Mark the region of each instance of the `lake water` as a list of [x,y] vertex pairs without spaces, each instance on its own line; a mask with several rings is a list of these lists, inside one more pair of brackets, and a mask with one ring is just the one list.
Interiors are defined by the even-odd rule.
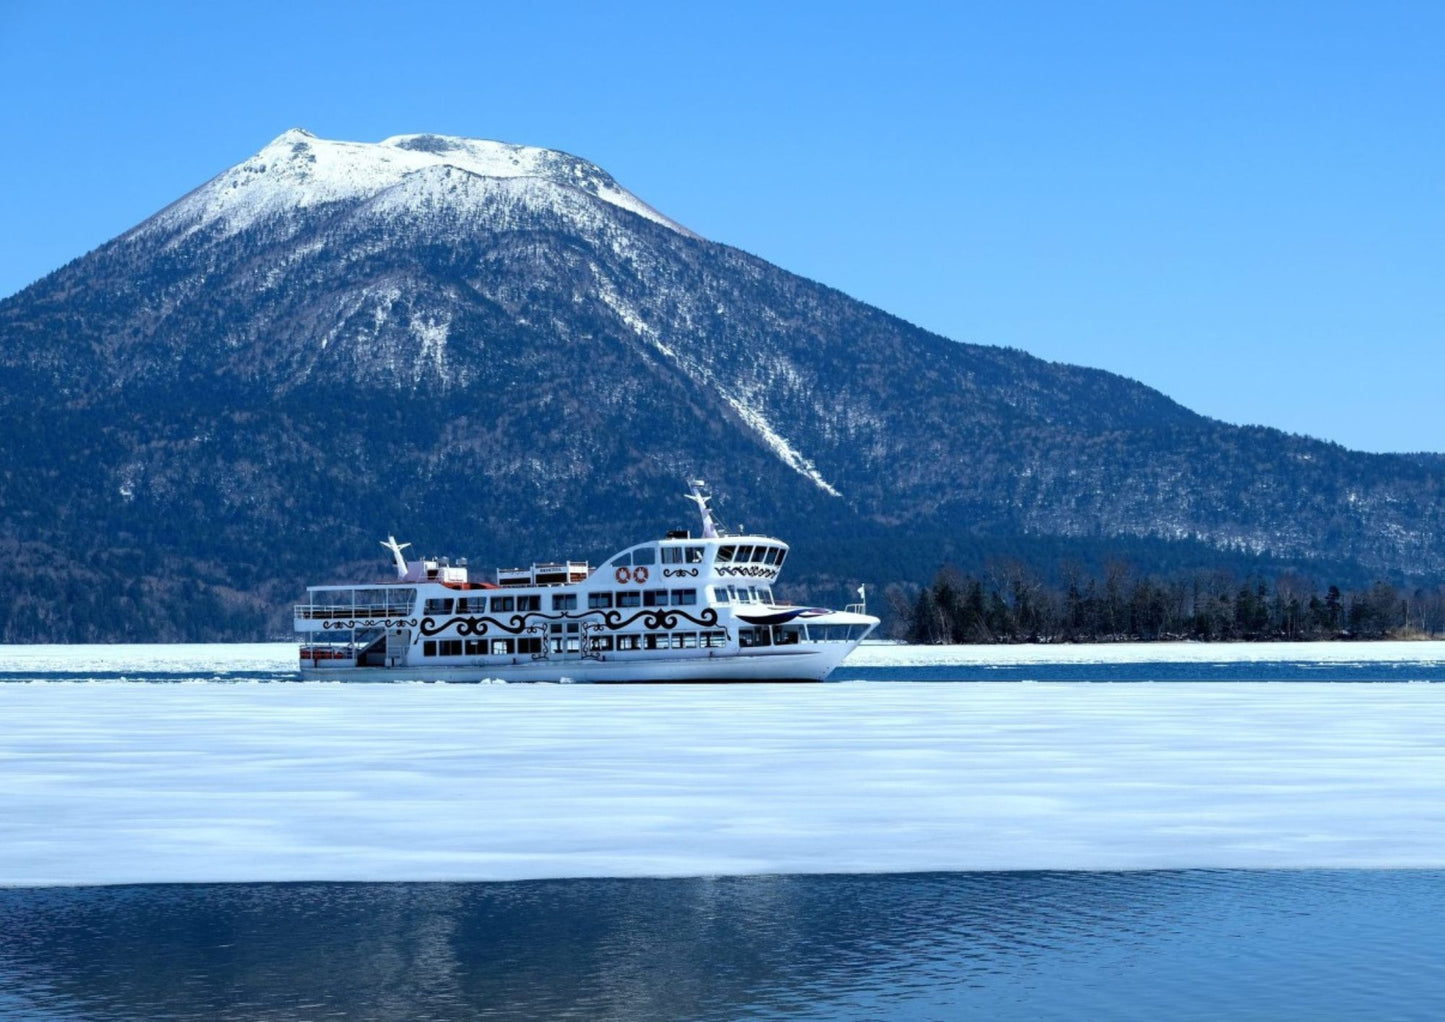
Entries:
[[293,647],[8,647],[0,652],[0,1015],[8,1019],[1262,1019],[1445,1018],[1445,770],[1445,643],[1307,646],[866,649],[826,686],[358,686],[286,684]]

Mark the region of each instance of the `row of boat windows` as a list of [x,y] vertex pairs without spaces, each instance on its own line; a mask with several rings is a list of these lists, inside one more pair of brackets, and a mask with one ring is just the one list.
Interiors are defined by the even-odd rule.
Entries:
[[[704,548],[699,546],[687,547],[663,547],[660,551],[662,564],[701,564],[704,558]],[[648,546],[623,553],[614,558],[609,564],[614,567],[625,566],[652,566],[658,562],[659,548]]]
[[827,642],[857,641],[865,635],[869,626],[859,625],[788,624],[788,625],[761,626],[739,629],[739,645],[744,648],[765,646],[794,644],[800,641]]
[[715,563],[756,563],[781,567],[786,557],[788,551],[780,547],[757,545],[724,545],[719,548]]
[[555,631],[545,640],[537,636],[512,639],[459,639],[427,640],[423,642],[423,657],[438,657],[540,655],[545,647],[553,653],[580,653],[584,641],[588,652],[599,653],[616,651],[677,650],[726,647],[727,633],[721,630],[697,632],[628,634],[613,636],[589,636],[585,640],[575,631],[559,632]]
[[541,609],[541,595],[515,595],[486,597],[482,596],[473,597],[428,599],[424,606],[424,615],[484,613],[490,609],[491,613],[537,611]]
[[541,653],[543,640],[537,636],[517,639],[478,639],[428,640],[423,642],[423,655],[427,657],[442,656],[455,656],[512,655]]
[[[512,596],[427,599],[423,613],[428,616],[490,612],[494,613],[540,611],[540,595]],[[588,593],[588,609],[643,607],[690,606],[698,603],[698,591],[694,589],[654,589]],[[578,609],[578,596],[574,593],[558,593],[551,596],[551,609],[555,611],[574,610]]]
[[712,586],[713,600],[716,604],[740,603],[759,603],[771,605],[773,601],[771,589],[766,586]]

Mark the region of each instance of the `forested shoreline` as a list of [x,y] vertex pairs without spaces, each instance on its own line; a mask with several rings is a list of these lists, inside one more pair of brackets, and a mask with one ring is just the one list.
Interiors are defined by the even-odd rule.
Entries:
[[1183,640],[1204,641],[1298,641],[1421,638],[1445,635],[1445,588],[1402,588],[1383,580],[1353,591],[1320,584],[1294,573],[1273,578],[1237,576],[1227,571],[1193,572],[1166,578],[1139,573],[1126,564],[1108,565],[1100,576],[1064,568],[1055,580],[1046,580],[1022,564],[1009,564],[973,576],[947,565],[913,597],[897,586],[888,590],[894,637],[916,644],[967,643],[1060,643]]

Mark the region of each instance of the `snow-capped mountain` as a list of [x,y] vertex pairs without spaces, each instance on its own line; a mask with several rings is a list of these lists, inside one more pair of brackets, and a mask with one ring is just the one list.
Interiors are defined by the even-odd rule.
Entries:
[[287,131],[251,158],[224,172],[139,226],[134,233],[192,231],[214,226],[231,235],[267,218],[283,217],[341,201],[378,198],[401,186],[403,196],[426,180],[454,180],[459,175],[502,181],[529,180],[582,193],[686,234],[686,229],[666,218],[620,186],[601,168],[565,153],[533,147],[428,134],[397,135],[376,144],[325,140],[299,128]]
[[1144,568],[1223,559],[1336,573],[1436,576],[1445,570],[1445,473],[1438,459],[1364,455],[1305,438],[1212,422],[1127,379],[1002,349],[951,342],[729,247],[699,237],[651,208],[591,163],[556,151],[431,135],[402,135],[374,144],[327,141],[293,130],[129,231],[0,304],[0,536],[15,560],[0,638],[235,635],[281,621],[296,587],[334,572],[370,570],[377,538],[394,531],[425,550],[466,554],[483,563],[567,556],[597,558],[688,517],[678,495],[682,479],[709,478],[724,516],[794,542],[790,579],[831,600],[856,583],[926,578],[945,558],[977,563],[1000,553],[1041,562],[1131,556]]

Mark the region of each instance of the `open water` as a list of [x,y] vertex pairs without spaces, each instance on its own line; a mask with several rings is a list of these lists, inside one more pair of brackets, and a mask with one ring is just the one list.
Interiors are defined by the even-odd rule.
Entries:
[[413,1019],[418,1020],[1052,1019],[1435,1020],[1445,1016],[1445,874],[1434,871],[1187,871],[1149,873],[983,873],[646,880],[581,880],[486,884],[263,884],[0,890],[0,1018],[69,1020]]
[[[16,879],[0,875],[0,1020],[456,1019],[719,1020],[746,1019],[1445,1019],[1445,868],[1417,869],[1223,869],[982,871],[537,880],[471,883],[189,883],[4,887]],[[132,805],[165,795],[185,817],[229,789],[197,786],[167,731],[138,739],[129,717],[123,734],[106,732],[123,680],[188,683],[185,722],[200,704],[230,720],[236,699],[205,699],[212,679],[217,693],[288,677],[278,654],[167,659],[138,651],[130,663],[32,651],[0,660],[0,680],[27,686],[104,681],[104,700],[12,699],[11,711],[35,716],[0,721],[0,771],[31,793],[8,798],[0,781],[0,863],[34,862],[5,848],[7,806],[35,845],[37,804],[72,829],[96,826],[96,870],[138,825],[181,842],[204,841],[207,834],[129,815],[106,816],[84,792],[69,800],[41,795],[73,756],[111,756],[145,771],[141,794],[116,791]],[[1137,651],[1049,663],[1026,651],[983,662],[948,662],[948,654],[881,653],[838,672],[849,688],[896,681],[1207,682],[1226,694],[1243,681],[1428,684],[1398,710],[1431,708],[1445,672],[1439,649],[1420,646],[1408,656],[1211,655],[1211,650],[1151,661]],[[1281,780],[1261,773],[1260,797],[1287,782],[1291,798],[1335,806],[1333,793],[1360,790],[1381,804],[1381,820],[1420,819],[1417,835],[1438,834],[1441,810],[1426,798],[1437,780],[1408,770],[1389,780],[1354,768],[1313,782],[1297,767]],[[1394,757],[1431,773],[1440,762],[1395,715],[1395,700],[1364,699],[1362,732],[1339,732],[1342,755]],[[1138,804],[1127,793],[1100,814],[1115,818],[1111,838],[1143,826],[1166,807],[1146,798],[1150,778],[1140,777]],[[365,731],[332,754],[370,778],[387,762],[355,759],[383,731]],[[227,766],[249,776],[286,744],[275,734]],[[1260,820],[1258,861],[1288,864],[1289,852]],[[257,848],[278,857],[301,835],[299,815]],[[870,731],[855,750],[834,750],[831,770],[869,752]],[[760,690],[753,702],[778,715],[797,710]],[[339,717],[316,717],[313,732],[336,741]],[[1299,824],[1325,835],[1330,826],[1328,807]],[[1296,690],[1311,705],[1334,705],[1317,685]],[[916,800],[939,774],[924,773],[902,793]],[[749,758],[735,749],[714,762],[735,769]],[[839,732],[813,734],[815,760]],[[934,791],[926,812],[941,813],[950,795]],[[1012,704],[982,702],[979,723]],[[592,823],[580,840],[602,841],[609,829]],[[1034,759],[1066,737],[1027,746]],[[1171,721],[1165,731],[1187,745],[1190,733]],[[1253,736],[1241,742],[1240,753],[1259,759]],[[86,861],[69,838],[53,847]],[[521,770],[526,751],[501,761]],[[231,734],[222,724],[199,741]],[[437,819],[422,804],[415,821]]]

